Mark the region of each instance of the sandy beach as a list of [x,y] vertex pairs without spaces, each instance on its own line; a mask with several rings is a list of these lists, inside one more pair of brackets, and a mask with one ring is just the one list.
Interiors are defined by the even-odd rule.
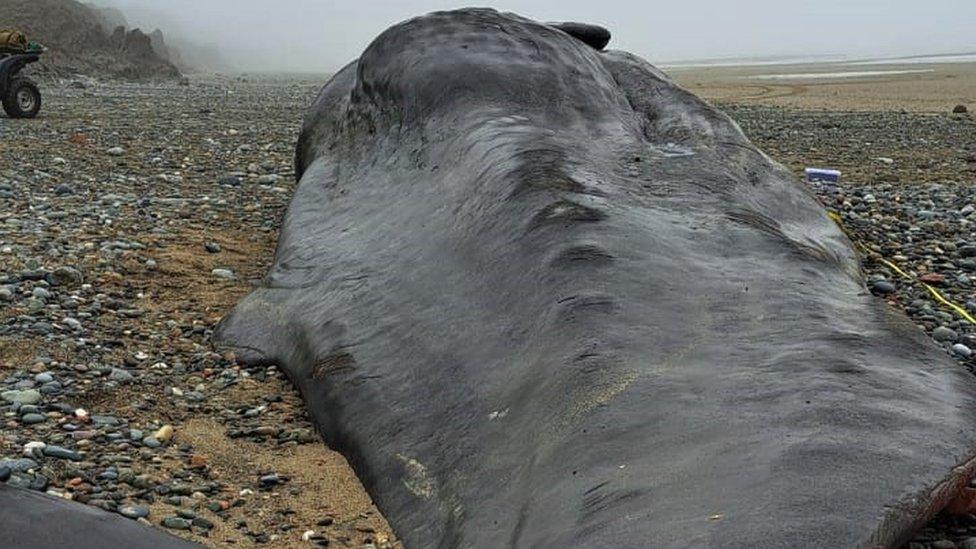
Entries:
[[684,87],[713,102],[749,105],[769,105],[808,109],[872,111],[877,110],[905,110],[915,112],[946,112],[959,104],[967,104],[976,109],[976,62],[960,63],[945,63],[887,62],[880,61],[869,64],[833,63],[698,67],[674,67],[664,69]]

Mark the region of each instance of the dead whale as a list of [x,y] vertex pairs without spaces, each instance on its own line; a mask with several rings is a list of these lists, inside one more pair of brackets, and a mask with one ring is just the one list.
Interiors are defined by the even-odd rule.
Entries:
[[301,181],[283,223],[276,255],[265,282],[224,318],[216,339],[248,362],[280,364],[302,392],[327,441],[345,454],[407,547],[896,547],[972,476],[976,431],[976,383],[903,316],[867,292],[852,245],[802,184],[748,141],[730,118],[677,86],[655,67],[629,53],[602,50],[598,34],[579,27],[559,28],[493,10],[467,9],[414,18],[385,31],[322,89],[305,121],[295,157]]
[[75,549],[108,549],[115,548],[138,549],[200,549],[200,545],[186,541],[119,515],[81,504],[33,491],[0,484],[0,546],[14,549],[46,549],[60,547],[69,547]]

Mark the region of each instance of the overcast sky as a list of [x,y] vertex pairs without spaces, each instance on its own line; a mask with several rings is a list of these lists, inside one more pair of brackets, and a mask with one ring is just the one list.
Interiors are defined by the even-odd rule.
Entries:
[[[543,21],[572,20],[602,24],[613,32],[612,48],[629,50],[655,62],[725,57],[818,55],[883,56],[976,51],[976,0],[669,0],[665,1],[563,0],[480,1],[472,5],[497,7]],[[229,60],[244,70],[256,70],[263,66],[279,70],[332,71],[355,58],[374,37],[391,24],[429,11],[465,6],[457,1],[413,0],[95,0],[122,8],[133,22],[143,26],[158,26],[174,35],[182,31],[219,46]]]

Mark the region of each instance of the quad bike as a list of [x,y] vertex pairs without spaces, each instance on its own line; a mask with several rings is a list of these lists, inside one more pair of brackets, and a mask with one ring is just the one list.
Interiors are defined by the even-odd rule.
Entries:
[[38,62],[41,51],[23,53],[0,53],[0,101],[5,112],[12,118],[32,118],[37,115],[41,107],[41,94],[35,82],[18,74],[28,64]]

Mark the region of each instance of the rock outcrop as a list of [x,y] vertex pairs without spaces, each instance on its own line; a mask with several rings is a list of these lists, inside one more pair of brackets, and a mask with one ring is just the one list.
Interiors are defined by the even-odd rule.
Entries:
[[0,0],[0,27],[14,27],[25,31],[32,40],[42,43],[50,49],[42,58],[35,70],[55,76],[69,76],[76,74],[137,80],[160,79],[172,79],[180,77],[180,72],[173,63],[154,49],[150,37],[138,29],[129,30],[119,25],[109,28],[108,24],[124,22],[124,16],[116,10],[97,10],[74,0]]

